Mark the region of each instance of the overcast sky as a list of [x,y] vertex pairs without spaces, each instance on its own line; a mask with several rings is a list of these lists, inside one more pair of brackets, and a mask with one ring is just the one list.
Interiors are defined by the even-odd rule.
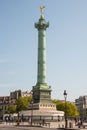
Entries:
[[46,45],[47,53],[47,84],[52,86],[52,98],[64,100],[63,93],[65,89],[68,94],[68,100],[73,101],[80,96],[87,95],[87,0],[0,0],[0,96],[4,96],[9,95],[11,91],[14,91],[20,89],[23,91],[29,90],[30,91],[37,82],[37,59],[38,37],[38,32],[33,23],[38,22],[40,15],[39,5],[44,5],[45,7],[44,14],[46,21],[49,21],[50,25],[46,32],[47,46]]

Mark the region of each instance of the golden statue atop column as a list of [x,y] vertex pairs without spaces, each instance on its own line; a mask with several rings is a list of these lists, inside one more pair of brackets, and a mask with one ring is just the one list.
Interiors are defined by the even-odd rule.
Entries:
[[40,6],[40,15],[43,19],[44,18],[44,14],[43,9],[44,11],[45,6]]

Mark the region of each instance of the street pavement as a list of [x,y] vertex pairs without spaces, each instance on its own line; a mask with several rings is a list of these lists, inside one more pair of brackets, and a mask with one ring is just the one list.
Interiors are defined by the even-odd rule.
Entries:
[[[46,127],[14,126],[14,125],[5,125],[5,124],[0,124],[0,130],[62,130],[62,129],[59,129],[59,128],[46,128]],[[87,128],[83,129],[83,128],[72,128],[72,129],[68,129],[68,130],[87,130]],[[64,129],[63,130],[64,130]]]
[[6,126],[2,125],[4,126],[0,126],[0,130],[58,130],[55,128],[49,128],[37,127],[24,127],[18,126],[20,127],[16,126]]
[[[57,129],[57,128],[43,128],[43,127],[17,127],[17,126],[5,126],[3,125],[3,126],[0,125],[0,130],[61,130],[61,129]],[[85,130],[80,128],[80,130]],[[73,130],[75,130],[73,129]],[[79,130],[79,129],[78,130]]]

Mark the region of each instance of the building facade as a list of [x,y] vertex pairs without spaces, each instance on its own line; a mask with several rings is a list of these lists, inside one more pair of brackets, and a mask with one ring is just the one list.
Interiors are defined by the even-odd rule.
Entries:
[[8,108],[8,107],[11,103],[11,99],[10,96],[3,96],[1,97],[0,98],[0,119],[3,120],[3,116],[6,112]]
[[87,96],[81,96],[77,99],[75,99],[75,103],[78,109],[80,116],[80,118],[85,119],[87,115]]
[[23,92],[20,90],[16,90],[11,92],[10,91],[10,96],[1,96],[0,99],[0,120],[4,120],[4,115],[8,109],[9,106],[11,105],[15,105],[16,108],[16,105],[18,97],[32,96],[32,93],[29,91],[23,91]]

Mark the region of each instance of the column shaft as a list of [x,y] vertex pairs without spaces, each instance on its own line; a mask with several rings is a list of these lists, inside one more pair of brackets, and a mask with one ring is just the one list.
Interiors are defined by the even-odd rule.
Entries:
[[38,31],[38,76],[37,79],[38,77],[37,82],[40,83],[46,83],[46,30],[44,29],[42,29]]

